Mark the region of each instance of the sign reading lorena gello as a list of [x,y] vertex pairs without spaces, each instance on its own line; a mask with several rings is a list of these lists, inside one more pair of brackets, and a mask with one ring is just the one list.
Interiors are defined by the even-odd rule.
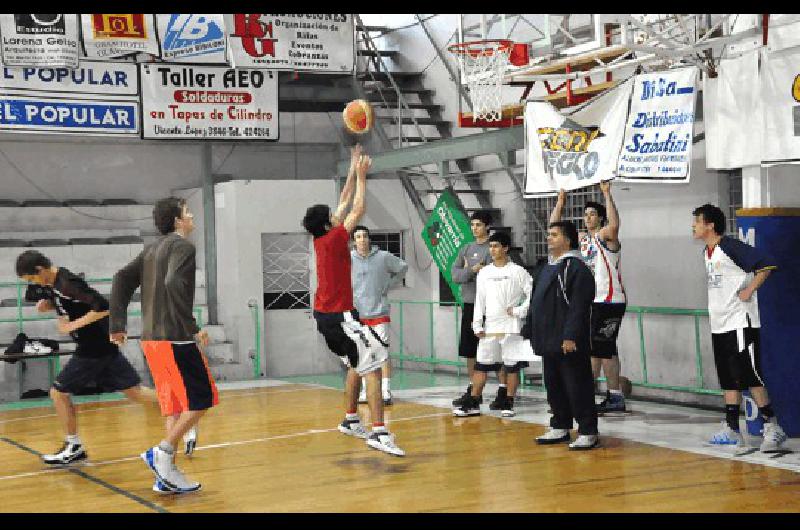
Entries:
[[62,68],[2,67],[0,74],[0,129],[23,132],[94,135],[139,135],[139,107],[138,72],[135,64],[83,61],[77,69]]
[[186,66],[158,64],[141,64],[140,69],[142,93],[143,138],[164,139],[266,140],[279,140],[278,102],[278,84],[277,73],[270,70],[236,68]]

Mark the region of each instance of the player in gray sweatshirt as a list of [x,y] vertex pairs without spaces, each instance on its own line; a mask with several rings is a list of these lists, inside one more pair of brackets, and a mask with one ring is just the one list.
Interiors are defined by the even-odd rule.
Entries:
[[[473,213],[471,217],[471,228],[475,241],[462,246],[451,269],[451,276],[454,282],[461,285],[461,294],[463,302],[459,348],[459,356],[466,358],[469,379],[472,380],[477,355],[478,339],[474,333],[472,327],[476,290],[476,280],[479,270],[493,262],[489,252],[488,233],[489,227],[492,222],[492,217],[489,212],[479,211]],[[500,384],[497,397],[490,405],[490,410],[500,410],[505,402],[507,394],[505,371],[501,368],[497,373]],[[472,385],[470,382],[464,395],[452,401],[453,407],[461,407],[471,394]],[[478,396],[479,403],[482,403],[482,396]]]
[[[389,338],[390,307],[387,298],[388,289],[401,285],[408,268],[407,263],[390,253],[371,245],[369,229],[360,224],[353,231],[354,248],[351,252],[351,270],[353,290],[353,301],[361,322],[367,325],[377,334],[378,338],[388,346]],[[382,366],[382,388],[384,405],[392,405],[392,397],[390,387],[391,365],[388,359]],[[366,403],[366,388],[362,377],[359,402]]]

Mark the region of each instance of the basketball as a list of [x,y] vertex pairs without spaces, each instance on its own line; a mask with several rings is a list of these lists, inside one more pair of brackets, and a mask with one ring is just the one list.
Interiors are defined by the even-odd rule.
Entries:
[[358,99],[348,103],[343,111],[343,120],[346,128],[351,132],[355,134],[363,134],[368,132],[372,127],[374,120],[374,113],[370,103],[362,99]]

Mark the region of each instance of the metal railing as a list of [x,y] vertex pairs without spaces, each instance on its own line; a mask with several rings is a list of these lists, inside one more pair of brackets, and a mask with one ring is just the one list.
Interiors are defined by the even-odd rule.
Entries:
[[[700,332],[700,317],[708,317],[708,310],[664,307],[628,306],[626,312],[636,314],[640,350],[639,355],[642,377],[642,381],[631,381],[633,386],[656,389],[710,395],[722,395],[721,390],[706,388],[703,373],[703,365]],[[644,330],[644,314],[692,316],[694,320],[696,386],[670,385],[650,382],[647,369],[647,351]],[[404,368],[404,362],[416,362],[429,364],[432,373],[437,365],[456,366],[458,375],[461,376],[461,368],[466,367],[466,362],[459,360],[442,359],[437,356],[435,345],[435,319],[434,306],[455,306],[454,316],[455,320],[455,349],[457,350],[460,339],[460,327],[459,310],[461,306],[454,302],[402,300],[390,300],[389,303],[398,307],[398,343],[399,350],[390,354],[392,358],[398,360],[400,369]],[[428,356],[406,355],[405,308],[409,305],[428,305],[428,340],[429,352]],[[521,377],[520,384],[524,385],[525,378]]]
[[261,376],[260,367],[261,369],[261,336],[260,309],[257,300],[251,298],[248,303],[253,321],[254,331],[254,350],[251,350],[250,357],[253,361],[253,377],[256,379]]
[[[17,300],[16,307],[17,313],[15,318],[0,318],[0,323],[16,323],[17,327],[18,333],[24,333],[24,323],[38,321],[57,320],[59,316],[23,316],[23,304],[24,298],[23,289],[27,287],[27,283],[20,280],[12,281],[0,282],[0,288],[15,287]],[[60,369],[60,358],[65,352],[61,352],[52,356],[43,355],[40,357],[23,359],[19,361],[18,368],[19,394],[23,393],[23,374],[25,361],[44,361],[48,362],[48,374],[51,387]],[[202,308],[194,306],[193,311],[198,325],[202,327],[203,323],[202,314]],[[88,284],[110,283],[114,280],[111,278],[85,279]],[[142,316],[141,310],[132,310],[127,312],[127,316]]]

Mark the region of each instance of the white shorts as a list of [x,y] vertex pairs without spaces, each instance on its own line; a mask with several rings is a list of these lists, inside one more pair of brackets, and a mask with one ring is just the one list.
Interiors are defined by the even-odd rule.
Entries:
[[[364,375],[380,368],[383,363],[388,360],[388,324],[376,326],[372,328],[353,319],[349,312],[345,314],[345,321],[341,323],[344,333],[357,344],[359,364],[354,368],[359,375]],[[340,357],[345,364],[350,367],[347,357]]]
[[507,366],[512,366],[518,362],[525,361],[530,362],[535,360],[534,353],[529,340],[523,339],[521,335],[517,334],[509,334],[500,337],[496,336],[489,336],[480,338],[477,351],[476,362],[485,365],[503,364]]

